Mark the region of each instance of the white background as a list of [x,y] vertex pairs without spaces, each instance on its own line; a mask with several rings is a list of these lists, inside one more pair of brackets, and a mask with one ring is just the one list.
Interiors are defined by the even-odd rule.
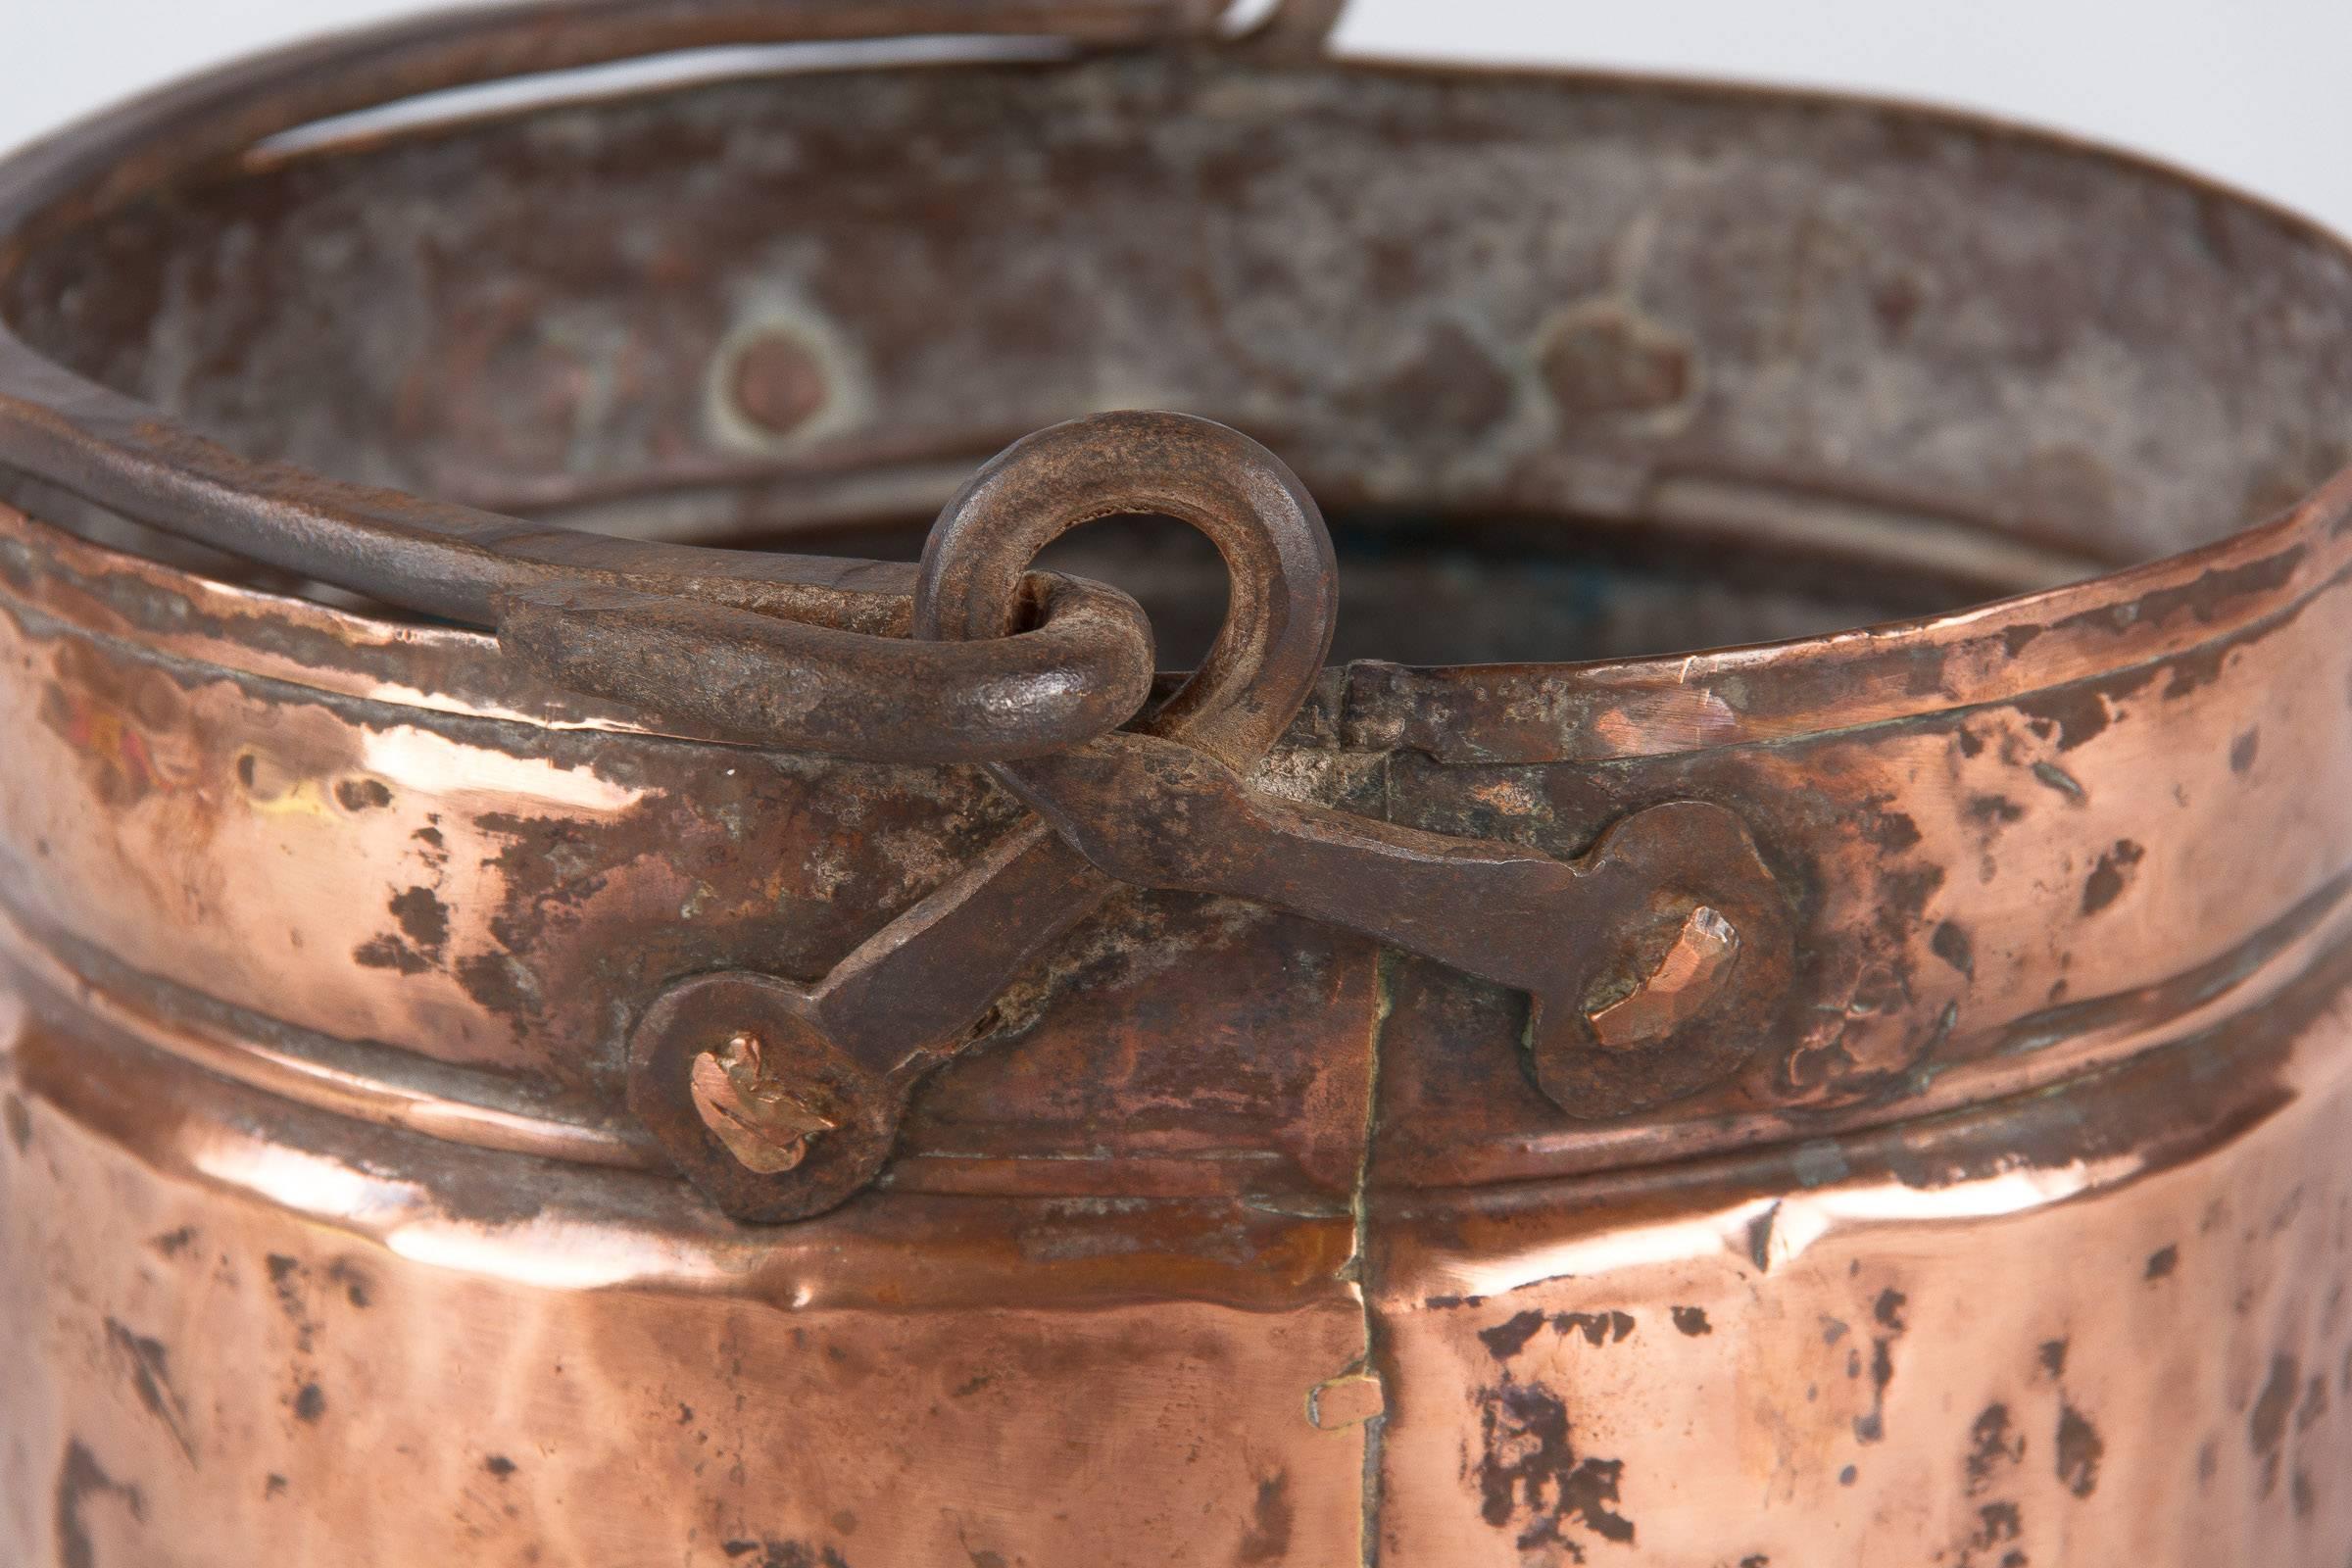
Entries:
[[[2137,148],[2257,191],[2352,231],[2352,0],[1354,0],[1339,34],[1344,50],[1644,69],[1890,93],[1977,108]],[[360,22],[438,8],[441,0],[0,0],[0,149],[13,145],[142,87],[252,49]]]

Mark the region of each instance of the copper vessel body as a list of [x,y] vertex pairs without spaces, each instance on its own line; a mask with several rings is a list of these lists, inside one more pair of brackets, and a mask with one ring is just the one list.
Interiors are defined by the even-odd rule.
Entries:
[[[33,1564],[1314,1565],[2343,1564],[2352,1546],[2352,254],[2294,221],[2174,173],[2023,132],[1894,107],[1613,79],[1335,64],[1298,36],[1203,42],[1199,7],[578,8],[570,29],[443,21],[186,89],[19,161],[0,246],[0,1562]],[[1298,688],[1270,718],[1206,705],[1153,736],[1099,738],[1136,692],[1036,676],[1009,730],[947,699],[923,727],[880,713],[846,754],[744,739],[820,720],[718,681],[664,708],[662,646],[597,642],[681,540],[840,553],[852,564],[816,588],[750,582],[737,609],[824,615],[1011,682],[1089,650],[1134,591],[1163,638],[1207,640],[1225,568],[1199,553],[1123,554],[1118,521],[1069,542],[1062,642],[937,630],[956,573],[879,566],[1005,441],[1077,415],[1144,405],[1196,410],[1264,440],[1338,521],[1339,646],[1295,658],[1314,564],[1273,596],[1233,564],[1234,623],[1271,617],[1259,679]],[[851,1133],[813,1102],[749,1198],[710,1184],[639,1086],[659,999],[710,975],[768,976],[811,1017],[858,955],[1014,854],[1068,859],[1015,975],[975,1021],[898,1085],[868,1170],[772,1212]],[[680,44],[980,28],[1072,47],[711,81],[392,124],[311,122],[428,89]],[[421,583],[382,604],[184,543],[173,507],[257,530],[365,506],[404,526],[460,508],[531,519],[497,549],[608,577],[440,588],[387,547],[350,568]],[[1463,939],[1485,910],[1406,897],[1433,862],[1450,876],[1563,875],[1601,912]],[[1664,847],[1705,845],[1632,920],[1604,885],[1654,811]],[[906,674],[842,654],[834,715]],[[952,730],[974,760],[914,760]]]

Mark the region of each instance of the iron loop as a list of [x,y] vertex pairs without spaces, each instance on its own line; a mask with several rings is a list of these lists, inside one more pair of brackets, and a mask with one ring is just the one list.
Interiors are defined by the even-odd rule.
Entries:
[[1246,767],[1272,746],[1311,692],[1328,655],[1336,618],[1336,557],[1319,510],[1297,476],[1268,449],[1232,428],[1195,416],[1124,410],[1067,421],[1023,438],[985,465],[944,510],[925,543],[915,592],[913,633],[922,639],[997,639],[1020,630],[1028,564],[1045,546],[1080,523],[1119,514],[1164,514],[1196,527],[1217,547],[1231,577],[1227,616],[1200,669],[1144,725],[1149,731],[1180,739],[1234,767]]

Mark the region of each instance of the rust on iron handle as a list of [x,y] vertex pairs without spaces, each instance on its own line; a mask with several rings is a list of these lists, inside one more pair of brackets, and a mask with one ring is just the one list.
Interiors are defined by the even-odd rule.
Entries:
[[[1530,994],[1527,1045],[1536,1082],[1571,1115],[1617,1115],[1691,1092],[1734,1071],[1750,1052],[1787,983],[1790,938],[1786,903],[1736,813],[1708,802],[1665,801],[1622,818],[1579,860],[1411,829],[1266,796],[1245,778],[1298,712],[1322,666],[1336,616],[1335,559],[1317,508],[1293,473],[1255,441],[1211,421],[1166,413],[1117,413],[1067,422],[1022,440],[986,466],[945,510],[925,549],[915,603],[916,635],[956,643],[1015,633],[1030,604],[1028,562],[1069,527],[1114,513],[1153,512],[1191,522],[1216,544],[1232,575],[1228,615],[1200,669],[1135,732],[1107,735],[1048,757],[992,762],[992,771],[1037,813],[956,878],[875,934],[811,988],[745,970],[690,978],[662,992],[631,1035],[628,1101],[683,1174],[733,1217],[771,1223],[823,1212],[865,1187],[883,1167],[913,1086],[962,1047],[1003,990],[1123,884],[1241,897],[1332,923]],[[1694,924],[1718,951],[1703,968],[1681,955]],[[1606,1042],[1595,1031],[1595,1017],[1617,1020]]]
[[[0,323],[0,464],[172,534],[415,612],[491,629],[523,661],[575,691],[617,699],[746,742],[870,760],[926,763],[971,762],[1051,753],[1116,728],[1147,700],[1152,669],[1141,611],[1103,586],[1033,581],[1022,588],[1036,620],[1022,633],[952,646],[908,640],[914,572],[908,565],[608,537],[318,477],[247,457],[158,417],[154,409],[54,364]],[[408,97],[676,49],[932,36],[1051,41],[1074,50],[1220,40],[1230,0],[677,0],[660,7],[588,0],[533,22],[539,4],[495,5],[289,48],[146,99],[101,123],[20,155],[0,195],[0,261],[111,206],[245,155],[274,136]],[[1284,0],[1233,44],[1262,55],[1313,53],[1337,16],[1334,0]]]

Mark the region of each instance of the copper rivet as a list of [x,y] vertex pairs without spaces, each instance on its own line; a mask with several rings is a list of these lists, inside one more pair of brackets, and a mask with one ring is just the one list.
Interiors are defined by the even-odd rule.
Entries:
[[1560,408],[1581,415],[1640,414],[1668,409],[1683,402],[1690,394],[1693,372],[1689,345],[1654,322],[1622,309],[1603,307],[1578,311],[1559,323],[1539,351],[1540,369]]
[[795,335],[770,331],[751,340],[738,351],[732,368],[731,389],[736,408],[747,420],[775,435],[788,434],[802,426],[823,407],[829,396],[823,368],[810,348]]
[[1711,1003],[1729,977],[1740,948],[1739,932],[1729,919],[1710,906],[1700,906],[1689,914],[1671,946],[1640,984],[1629,994],[1588,1014],[1595,1036],[1606,1049],[1624,1049],[1649,1044],[1665,1038]]
[[804,1161],[814,1139],[839,1125],[787,1088],[772,1081],[764,1070],[762,1042],[755,1035],[738,1031],[716,1052],[702,1052],[692,1064],[692,1096],[703,1122],[740,1163],[760,1174],[776,1174],[794,1169]]

